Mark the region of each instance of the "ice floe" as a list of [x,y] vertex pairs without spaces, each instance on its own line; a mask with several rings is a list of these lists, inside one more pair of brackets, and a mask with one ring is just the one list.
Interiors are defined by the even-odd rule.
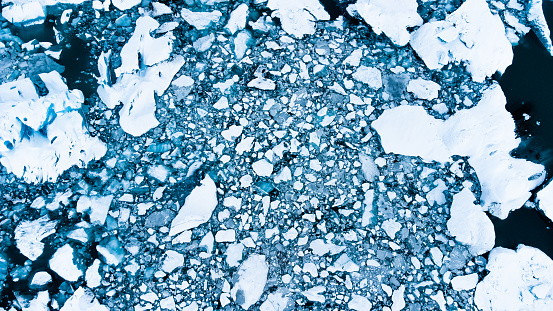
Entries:
[[284,31],[293,36],[300,39],[307,35],[312,35],[315,33],[316,21],[321,20],[329,20],[330,16],[318,0],[297,0],[293,1],[285,0],[269,0],[266,5],[269,9],[273,10],[272,16],[279,18]]
[[489,272],[477,286],[474,298],[474,302],[478,308],[485,311],[492,310],[549,310],[553,304],[553,260],[538,249],[521,244],[514,250],[499,247],[492,250],[489,255],[486,268]]
[[442,21],[432,21],[423,25],[412,34],[410,44],[429,69],[439,69],[451,62],[464,62],[474,81],[481,82],[487,77],[491,76],[497,71],[502,72],[511,64],[513,57],[512,46],[505,34],[505,28],[499,16],[492,14],[485,0],[467,0],[455,11],[449,15]]
[[71,282],[75,282],[83,275],[83,271],[78,268],[75,262],[74,253],[74,249],[68,244],[66,244],[59,248],[58,248],[52,257],[49,261],[49,265],[50,269],[66,280]]
[[124,104],[119,113],[121,126],[124,131],[134,136],[140,136],[160,124],[155,116],[156,104],[154,93],[161,96],[169,86],[174,76],[184,64],[183,56],[177,56],[172,60],[168,60],[173,46],[173,35],[170,31],[158,38],[153,38],[149,33],[159,27],[159,22],[148,16],[143,16],[137,20],[133,35],[121,50],[122,65],[114,70],[117,77],[117,82],[111,81],[109,62],[111,51],[100,56],[98,66],[100,76],[99,81],[98,94],[106,106],[111,109],[120,104]]
[[10,172],[30,183],[36,183],[46,181],[54,181],[66,170],[75,165],[83,168],[90,161],[99,159],[106,153],[106,145],[97,138],[90,137],[83,125],[83,120],[79,112],[84,99],[82,91],[68,89],[58,72],[53,71],[49,73],[38,74],[49,92],[46,96],[39,97],[30,79],[24,79],[0,85],[0,157],[0,163]]
[[247,310],[259,300],[264,291],[265,285],[267,281],[268,270],[268,266],[264,255],[252,254],[243,262],[237,272],[238,276],[238,280],[231,290],[231,296],[235,303],[237,304],[245,310]]
[[23,221],[19,223],[15,230],[15,239],[16,245],[20,252],[22,254],[34,262],[43,252],[44,246],[43,239],[55,233],[55,229],[58,222],[56,221],[51,221],[47,215],[45,215],[33,221]]
[[406,45],[410,39],[410,35],[408,28],[422,25],[423,21],[417,12],[418,5],[416,0],[359,0],[354,4],[349,5],[347,9],[349,13],[353,15],[355,11],[362,17],[365,22],[371,26],[373,31],[377,34],[383,33],[392,40],[395,45],[402,46]]
[[172,221],[169,235],[172,236],[176,235],[186,230],[194,228],[208,221],[211,217],[212,212],[214,211],[218,203],[217,196],[217,189],[215,184],[211,177],[207,176],[202,180],[200,185],[193,189],[191,193],[186,198],[184,204],[180,209],[178,214]]
[[493,225],[491,221],[482,209],[482,207],[475,204],[475,198],[470,189],[464,188],[462,191],[454,195],[450,210],[450,218],[447,223],[447,227],[450,234],[456,238],[456,240],[468,246],[470,252],[474,255],[481,255],[491,250],[495,244],[495,233]]
[[448,162],[452,155],[468,156],[470,165],[474,168],[482,187],[481,199],[485,210],[504,220],[511,210],[520,208],[531,195],[530,191],[543,182],[545,175],[543,166],[521,159],[515,159],[510,156],[510,151],[518,146],[520,139],[516,138],[514,121],[510,113],[505,110],[506,101],[500,87],[495,84],[485,90],[481,100],[474,108],[461,110],[445,121],[436,119],[427,114],[423,107],[406,105],[387,110],[371,125],[379,133],[384,151],[413,156],[419,156],[425,161]]

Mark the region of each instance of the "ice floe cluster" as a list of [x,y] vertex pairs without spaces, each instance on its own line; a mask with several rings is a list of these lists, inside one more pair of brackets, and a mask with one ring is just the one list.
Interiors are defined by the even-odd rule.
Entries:
[[[215,310],[224,309],[273,311],[300,310],[546,310],[552,302],[552,260],[539,249],[520,244],[516,250],[497,247],[491,215],[504,220],[510,212],[527,204],[552,217],[553,189],[542,166],[510,155],[520,142],[501,88],[490,76],[507,69],[513,58],[512,45],[532,28],[551,49],[540,1],[495,0],[437,1],[359,0],[336,4],[342,16],[332,20],[328,1],[308,0],[202,1],[164,2],[129,0],[81,1],[8,1],[3,8],[4,23],[0,48],[0,179],[3,189],[0,203],[0,310]],[[7,27],[45,23],[46,16],[52,16],[54,39],[61,47],[64,36],[82,39],[94,60],[87,69],[97,83],[90,97],[68,87],[59,72],[28,67],[56,67],[41,58],[61,59],[46,41],[21,42]]]

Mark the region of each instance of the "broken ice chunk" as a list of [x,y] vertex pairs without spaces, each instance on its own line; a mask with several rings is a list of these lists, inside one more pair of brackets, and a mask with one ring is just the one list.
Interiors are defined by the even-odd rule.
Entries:
[[388,219],[382,223],[382,228],[391,239],[394,239],[396,234],[401,228],[401,224],[396,221],[393,219]]
[[165,182],[169,174],[169,170],[165,166],[161,165],[153,165],[155,166],[150,166],[148,169],[148,175],[156,179],[161,182]]
[[410,35],[408,28],[416,26],[422,25],[423,21],[417,12],[418,4],[416,0],[359,0],[355,3],[347,7],[348,11],[351,15],[355,10],[364,19],[366,23],[370,25],[373,31],[377,34],[383,33],[390,38],[395,45],[402,46],[406,45],[409,41]]
[[476,273],[472,273],[472,274],[454,277],[451,281],[451,284],[454,290],[458,291],[465,290],[470,290],[476,287],[476,286],[478,282],[478,274]]
[[450,234],[456,238],[456,240],[468,246],[471,253],[476,256],[487,252],[492,249],[495,243],[495,231],[492,223],[481,207],[474,204],[475,198],[470,189],[466,188],[454,196],[450,211],[451,216],[447,223],[447,227]]
[[125,256],[125,251],[122,246],[119,240],[114,235],[112,237],[100,244],[96,246],[96,249],[101,256],[105,263],[109,265],[118,266],[124,260]]
[[275,82],[269,79],[263,78],[256,78],[252,80],[246,85],[249,87],[255,88],[263,90],[275,90],[276,86]]
[[184,20],[191,25],[197,29],[202,30],[207,28],[213,23],[217,23],[222,16],[221,12],[216,10],[212,12],[194,12],[184,8],[181,11],[181,15]]
[[348,308],[349,308],[356,311],[370,311],[372,307],[372,303],[365,297],[359,295],[353,294],[348,304]]
[[153,8],[153,13],[151,14],[155,17],[167,14],[172,14],[172,11],[170,7],[163,3],[159,2],[152,2],[151,4]]
[[355,272],[359,271],[359,265],[358,265],[351,260],[347,254],[342,254],[335,262],[332,266],[328,268],[328,271],[332,272],[339,271],[351,272]]
[[416,97],[416,98],[428,100],[432,100],[438,97],[438,93],[441,88],[441,86],[433,81],[425,80],[421,78],[416,78],[418,79],[410,80],[407,86],[407,91],[413,93]]
[[410,44],[430,70],[438,69],[452,62],[464,62],[474,81],[483,82],[485,78],[492,75],[497,71],[502,72],[511,64],[513,57],[512,46],[505,34],[505,28],[499,16],[492,14],[485,0],[467,0],[455,11],[449,15],[442,21],[433,21],[423,25],[411,35]]
[[371,89],[377,90],[381,88],[383,84],[382,83],[382,79],[380,70],[374,67],[360,66],[352,75],[354,79],[358,81],[368,85]]
[[238,31],[241,30],[245,27],[247,18],[248,17],[249,9],[248,4],[242,3],[233,11],[231,13],[226,26],[225,25],[225,29],[233,35]]
[[32,261],[35,261],[43,253],[44,245],[41,241],[48,236],[56,232],[55,228],[57,224],[57,221],[51,221],[47,215],[45,215],[33,221],[23,221],[19,223],[14,232],[17,247],[21,253]]
[[41,287],[51,282],[53,280],[52,279],[51,275],[47,272],[43,271],[38,271],[33,277],[30,283],[31,288],[32,287]]
[[171,250],[167,250],[165,253],[162,266],[161,269],[167,273],[171,273],[172,272],[176,269],[183,266],[184,262],[184,255],[178,252]]
[[12,24],[22,24],[26,26],[35,24],[39,24],[43,23],[46,17],[46,9],[40,2],[36,1],[23,2],[19,1],[6,1],[6,6],[2,8],[2,16]]
[[243,262],[238,271],[238,280],[231,291],[231,296],[235,303],[241,306],[244,310],[248,310],[251,306],[257,302],[263,293],[267,280],[268,270],[268,266],[264,255],[252,254]]
[[306,35],[313,35],[315,32],[315,22],[318,20],[329,20],[330,16],[318,0],[297,0],[293,1],[285,0],[269,0],[267,3],[267,7],[273,11],[272,16],[280,19],[283,30],[299,39],[303,38]]
[[111,0],[112,4],[118,9],[122,11],[127,10],[141,3],[141,0]]
[[394,311],[399,311],[403,309],[406,305],[404,298],[405,286],[401,285],[398,289],[393,292],[392,297],[392,303],[391,310]]
[[73,294],[65,303],[64,306],[59,310],[62,311],[109,311],[109,309],[103,305],[99,303],[94,294],[91,290],[87,288],[79,287]]
[[239,137],[241,134],[243,130],[243,126],[233,125],[228,128],[228,129],[221,132],[221,135],[228,141],[235,141],[237,137]]
[[264,159],[262,159],[257,161],[252,164],[252,167],[255,173],[259,176],[265,177],[269,177],[272,174],[273,170],[273,164]]
[[177,215],[172,221],[169,236],[174,236],[186,230],[194,228],[206,222],[210,219],[212,213],[218,204],[217,197],[217,189],[214,181],[207,174],[199,186],[193,189],[189,196],[185,200],[184,204]]
[[494,249],[490,252],[486,268],[489,272],[477,286],[473,301],[479,309],[487,311],[496,310],[549,310],[553,303],[553,260],[538,249],[520,244],[516,251],[500,247]]
[[226,261],[228,265],[232,267],[237,266],[242,259],[243,251],[245,246],[241,243],[236,243],[228,246],[225,254],[226,256]]
[[66,280],[72,282],[76,282],[84,273],[79,269],[75,263],[74,254],[74,249],[68,244],[66,244],[57,250],[49,261],[49,265],[50,269]]
[[[247,30],[243,30],[238,33],[233,41],[234,45],[234,53],[236,57],[237,60],[241,60],[247,52],[248,48],[252,43],[252,37],[249,31]],[[263,86],[266,87],[270,87],[270,82],[266,82],[267,86]]]
[[344,59],[343,63],[346,64],[356,67],[359,66],[361,58],[362,58],[363,54],[363,50],[359,48],[359,49],[354,50],[346,59]]
[[290,299],[288,295],[283,292],[283,290],[279,290],[273,293],[272,293],[267,296],[267,300],[260,306],[260,311],[282,311],[289,310],[288,306],[290,302]]
[[100,286],[102,278],[99,273],[100,263],[101,263],[99,259],[95,259],[93,263],[86,271],[85,275],[86,285],[91,288],[94,288]]
[[234,242],[236,239],[236,234],[234,229],[226,229],[228,230],[224,230],[218,231],[215,235],[215,241],[219,243],[224,242]]
[[89,214],[90,218],[90,223],[94,225],[103,225],[107,216],[111,203],[113,199],[113,195],[109,195],[104,197],[100,196],[90,196],[92,197],[85,196],[81,196],[77,202],[77,212],[81,213],[85,213]]
[[301,294],[305,296],[308,300],[316,302],[324,303],[326,301],[325,299],[324,292],[326,291],[326,287],[321,285],[313,287],[301,292]]

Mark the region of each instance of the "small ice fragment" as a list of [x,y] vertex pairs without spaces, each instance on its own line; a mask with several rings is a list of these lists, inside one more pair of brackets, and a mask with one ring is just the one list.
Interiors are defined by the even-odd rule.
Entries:
[[260,299],[264,291],[268,273],[268,266],[264,255],[252,254],[242,263],[237,273],[238,275],[238,280],[231,290],[231,296],[233,300],[245,310],[249,309],[254,304]]
[[118,266],[125,258],[125,251],[122,247],[118,239],[113,235],[107,242],[96,246],[96,249],[106,264],[114,266]]
[[[245,55],[249,45],[252,43],[252,37],[250,33],[247,29],[244,29],[237,34],[233,41],[234,45],[234,53],[236,57],[237,60],[241,60],[244,56]],[[270,82],[269,84],[268,82],[266,87],[270,87]]]
[[465,275],[452,278],[451,283],[454,290],[459,291],[466,290],[470,290],[475,288],[478,282],[478,274],[476,273]]
[[355,272],[359,271],[359,265],[353,262],[347,254],[342,254],[328,270],[331,272],[340,271],[351,272]]
[[99,273],[100,263],[101,263],[99,259],[95,259],[92,265],[86,270],[85,277],[86,285],[90,288],[94,288],[100,286],[101,284],[102,277]]
[[163,3],[157,2],[152,2],[151,4],[153,8],[153,13],[151,14],[155,17],[167,14],[172,14],[172,11],[170,7]]
[[316,286],[308,289],[309,290],[302,291],[301,294],[305,296],[308,300],[316,302],[324,303],[326,301],[323,293],[326,291],[326,287],[321,285],[320,286]]
[[222,96],[213,106],[214,108],[219,110],[224,109],[230,108],[229,107],[228,101],[227,97]]
[[228,141],[235,141],[237,137],[239,137],[241,134],[243,130],[243,126],[235,125],[233,125],[228,128],[228,129],[221,132],[221,135]]
[[401,228],[401,224],[396,221],[393,219],[388,219],[382,223],[382,228],[391,239],[394,239],[396,234]]
[[356,311],[370,311],[372,307],[372,304],[366,297],[354,294],[353,294],[348,304],[348,308],[349,308]]
[[441,250],[437,247],[432,247],[430,250],[430,254],[435,264],[439,267],[441,267],[443,258],[443,254]]
[[141,3],[141,0],[111,0],[112,4],[118,9],[122,11],[127,10]]
[[257,89],[266,90],[275,90],[276,86],[275,82],[271,80],[264,78],[255,78],[247,84],[248,87],[257,88]]
[[186,230],[194,228],[208,221],[212,213],[218,204],[217,197],[217,188],[214,182],[207,174],[199,186],[193,189],[189,196],[185,200],[184,204],[179,211],[178,215],[172,220],[169,236],[173,236]]
[[32,279],[30,285],[32,286],[41,287],[51,282],[53,280],[52,279],[51,275],[47,272],[43,271],[36,272]]
[[419,79],[410,80],[407,86],[407,91],[413,93],[416,98],[428,100],[432,100],[438,97],[439,90],[442,89],[440,85],[432,81],[421,79],[423,78],[417,78]]
[[245,246],[241,243],[236,243],[234,244],[230,244],[227,248],[225,255],[226,255],[226,261],[228,265],[232,267],[240,265],[239,264],[239,263],[242,259],[244,247]]
[[313,35],[315,32],[315,21],[320,20],[329,20],[330,16],[318,0],[297,0],[293,1],[285,0],[269,0],[266,5],[270,9],[273,11],[272,16],[280,19],[282,29],[289,34],[300,39],[307,35]]
[[273,170],[273,164],[264,159],[262,159],[257,161],[252,164],[252,167],[255,173],[259,176],[264,177],[268,177],[272,174]]
[[66,244],[57,250],[49,261],[49,265],[50,269],[66,280],[72,282],[76,282],[84,273],[79,269],[75,263],[74,256],[74,249],[68,244]]
[[346,64],[356,67],[359,66],[361,58],[362,58],[363,54],[363,50],[361,49],[356,49],[345,59],[344,59],[343,63]]
[[226,229],[228,230],[224,230],[218,231],[215,235],[215,241],[219,243],[224,242],[234,242],[236,239],[236,234],[234,229]]
[[399,311],[403,309],[406,305],[404,298],[405,286],[401,285],[398,289],[393,292],[392,297],[392,305],[391,310],[394,311]]
[[153,166],[148,167],[148,175],[156,179],[161,182],[165,182],[166,179],[169,174],[169,170],[165,166],[161,165],[157,165]]

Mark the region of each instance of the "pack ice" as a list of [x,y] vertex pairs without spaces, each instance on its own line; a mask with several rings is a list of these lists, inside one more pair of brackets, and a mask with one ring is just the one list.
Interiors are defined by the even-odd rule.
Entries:
[[55,181],[59,175],[74,165],[85,167],[89,161],[100,159],[106,153],[106,145],[97,138],[90,137],[83,125],[83,119],[79,112],[84,99],[82,92],[78,90],[69,90],[57,71],[39,74],[48,91],[47,96],[39,97],[31,79],[22,79],[0,85],[0,162],[8,171],[23,179],[28,183],[37,183],[45,181]]
[[386,152],[420,157],[425,161],[448,162],[452,155],[469,156],[468,162],[475,170],[482,188],[481,200],[484,210],[488,210],[494,216],[505,219],[511,210],[520,208],[530,197],[530,191],[543,182],[545,175],[543,166],[521,159],[515,159],[510,156],[510,151],[518,146],[520,139],[515,137],[515,124],[510,113],[505,110],[506,100],[499,85],[495,84],[484,91],[482,98],[476,107],[460,111],[445,121],[434,118],[426,113],[423,107],[403,105],[386,111],[372,124],[380,136],[382,145]]
[[107,107],[113,109],[120,104],[124,104],[119,113],[121,129],[134,136],[140,136],[159,125],[159,121],[155,118],[156,104],[154,93],[161,96],[169,86],[174,76],[184,64],[183,56],[177,56],[172,60],[168,60],[172,51],[174,37],[171,31],[158,38],[154,38],[149,34],[160,26],[156,20],[148,16],[141,16],[136,23],[136,27],[132,36],[122,49],[120,54],[122,63],[120,67],[115,69],[116,81],[111,80],[109,61],[111,51],[100,55],[98,66],[100,75],[97,93]]
[[485,78],[492,75],[497,71],[502,72],[511,64],[513,57],[512,47],[505,33],[505,29],[500,17],[491,13],[485,0],[467,0],[454,12],[446,17],[444,21],[433,21],[422,25],[419,29],[412,33],[410,43],[414,50],[422,59],[429,69],[439,69],[451,62],[459,63],[464,62],[474,81],[483,82]]

